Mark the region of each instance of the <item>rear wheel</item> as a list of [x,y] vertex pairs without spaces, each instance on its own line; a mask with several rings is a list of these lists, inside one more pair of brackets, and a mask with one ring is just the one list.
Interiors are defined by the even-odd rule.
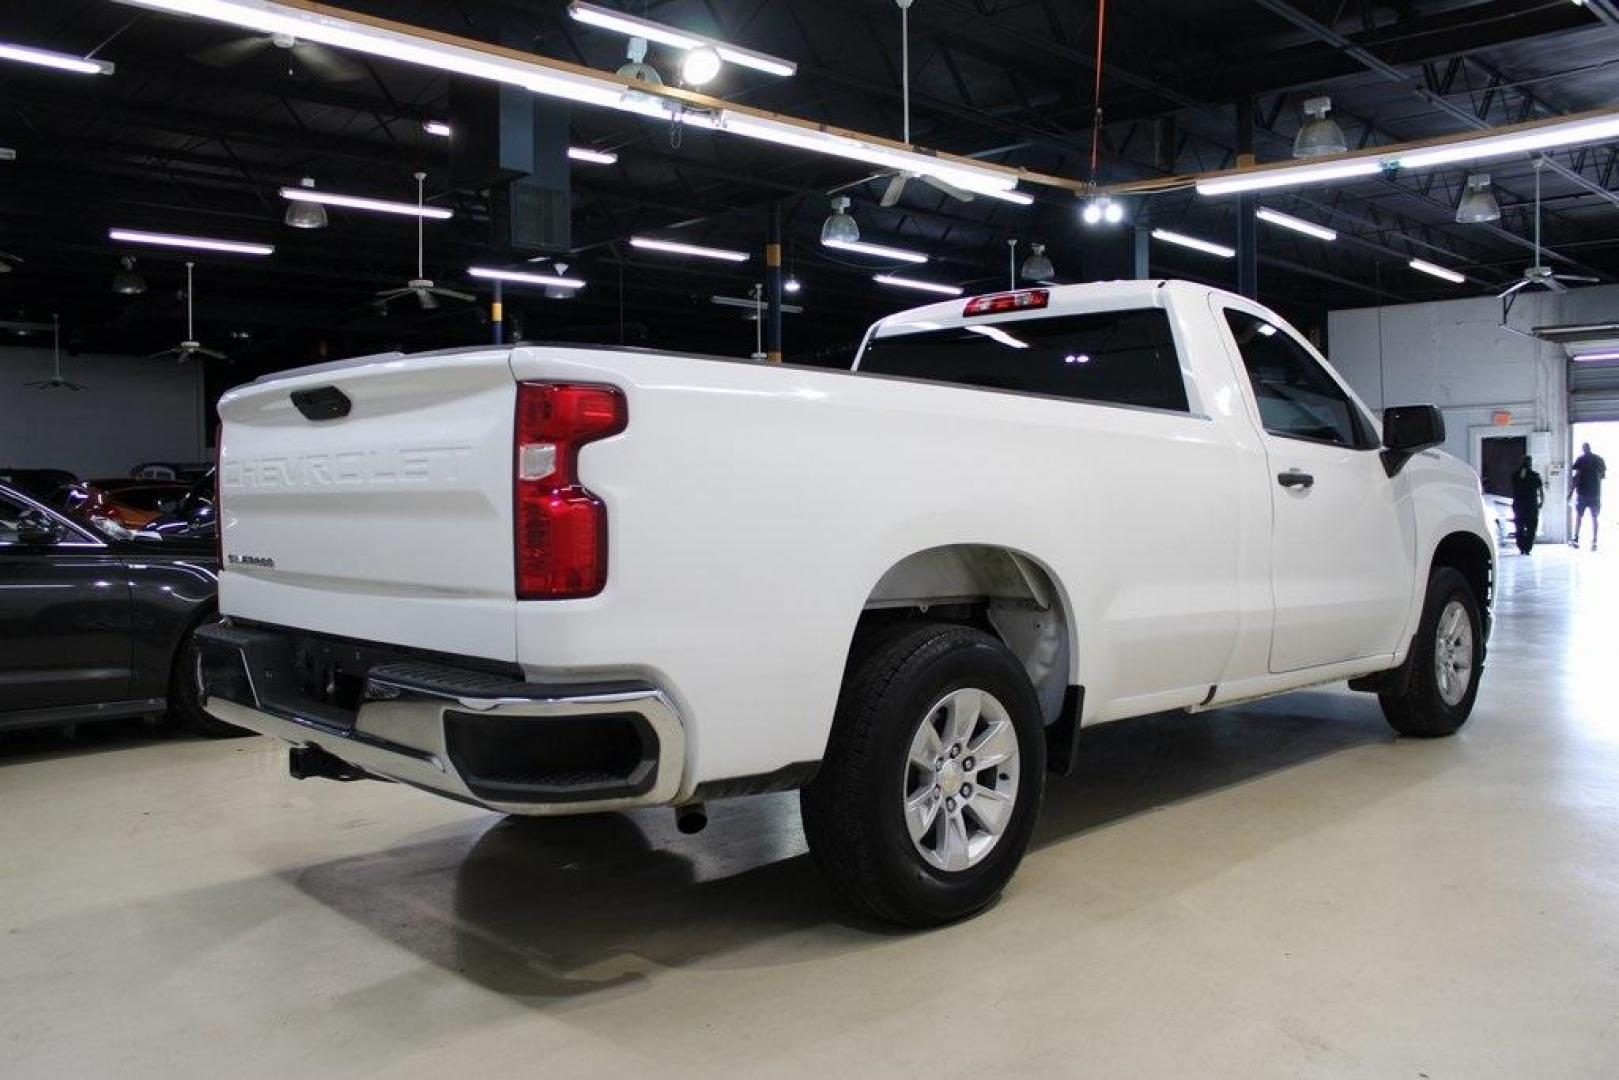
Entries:
[[1402,693],[1379,695],[1385,718],[1398,733],[1409,737],[1432,738],[1452,735],[1467,721],[1476,698],[1482,666],[1484,643],[1479,603],[1466,579],[1454,569],[1440,566],[1431,575],[1421,620],[1407,662],[1411,668]]
[[200,665],[200,651],[195,640],[196,631],[210,620],[205,620],[188,630],[178,650],[171,675],[168,699],[168,717],[178,726],[194,734],[210,738],[226,738],[252,735],[250,731],[228,724],[213,717],[202,707],[203,687]]
[[846,675],[826,759],[801,798],[806,835],[817,864],[852,905],[878,918],[910,926],[936,926],[972,914],[991,903],[1012,876],[1027,846],[1042,793],[1045,746],[1038,702],[1021,664],[1000,641],[976,629],[944,624],[910,624],[878,633],[857,646]]

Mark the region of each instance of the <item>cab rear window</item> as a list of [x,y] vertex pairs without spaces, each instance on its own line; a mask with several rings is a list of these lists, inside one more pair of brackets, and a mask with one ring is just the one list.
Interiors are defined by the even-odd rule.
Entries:
[[974,324],[872,339],[859,362],[861,372],[927,380],[956,385],[1055,396],[1080,401],[1188,412],[1188,397],[1166,312],[1153,308]]

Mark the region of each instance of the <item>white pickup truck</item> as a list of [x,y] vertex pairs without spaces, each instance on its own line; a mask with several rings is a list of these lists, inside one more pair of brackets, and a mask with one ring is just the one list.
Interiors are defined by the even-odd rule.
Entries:
[[371,357],[292,370],[233,390],[221,402],[222,626],[204,631],[199,675],[216,718],[292,742],[293,775],[388,779],[509,814],[576,814],[664,804],[698,828],[705,800],[799,788],[807,838],[820,867],[855,904],[885,919],[925,926],[972,914],[999,893],[1025,852],[1047,770],[1065,771],[1092,724],[1165,710],[1197,711],[1337,680],[1379,694],[1387,720],[1404,736],[1448,736],[1470,715],[1485,654],[1496,552],[1474,472],[1439,451],[1444,419],[1430,406],[1386,410],[1381,425],[1303,337],[1252,300],[1185,282],[1135,281],[1034,289],[935,304],[894,315],[872,327],[850,372],[605,347],[525,345]]

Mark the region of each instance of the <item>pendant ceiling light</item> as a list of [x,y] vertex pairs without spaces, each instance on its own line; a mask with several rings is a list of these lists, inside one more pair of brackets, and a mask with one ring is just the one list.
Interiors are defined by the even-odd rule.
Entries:
[[[317,201],[291,201],[284,218],[286,224],[293,228],[316,230],[328,227],[329,221],[325,206]],[[313,190],[316,185],[314,178],[306,177],[300,181],[300,187]]]
[[121,268],[112,281],[112,290],[116,295],[135,296],[146,293],[147,285],[143,277],[135,271],[135,259],[130,256],[125,256],[120,259]]
[[718,76],[723,65],[720,56],[714,48],[707,46],[700,46],[687,52],[682,60],[681,71],[683,82],[693,86],[704,86]]
[[1124,212],[1123,205],[1109,196],[1103,195],[1089,200],[1082,209],[1081,216],[1084,223],[1089,226],[1104,224],[1115,225],[1123,222]]
[[[640,37],[631,37],[627,43],[627,61],[617,69],[616,74],[622,77],[644,82],[660,88],[663,84],[663,80],[656,68],[646,62],[648,47],[647,39]],[[647,94],[631,90],[625,93],[626,100],[650,100]]]
[[858,224],[848,212],[852,200],[846,196],[837,196],[831,199],[832,212],[823,223],[821,238],[822,244],[849,244],[859,242],[860,234]]
[[1487,174],[1476,174],[1468,177],[1466,188],[1459,202],[1456,214],[1456,222],[1464,224],[1481,224],[1500,220],[1502,213],[1498,202],[1491,189],[1491,177]]
[[1346,137],[1340,125],[1329,116],[1332,106],[1331,97],[1320,96],[1304,101],[1303,110],[1307,118],[1296,137],[1293,152],[1294,158],[1309,158],[1344,153],[1348,149]]
[[1030,243],[1030,253],[1023,263],[1021,270],[1021,276],[1024,280],[1037,282],[1050,280],[1055,277],[1056,273],[1052,260],[1046,255],[1046,245],[1042,243]]

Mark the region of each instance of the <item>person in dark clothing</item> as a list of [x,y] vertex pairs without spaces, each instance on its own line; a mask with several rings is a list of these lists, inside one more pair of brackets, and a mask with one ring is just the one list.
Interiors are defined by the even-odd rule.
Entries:
[[1572,464],[1570,480],[1570,498],[1575,501],[1575,520],[1571,545],[1579,547],[1581,523],[1588,510],[1591,517],[1592,552],[1597,550],[1599,535],[1599,523],[1601,500],[1601,488],[1605,475],[1605,462],[1601,457],[1593,453],[1589,442],[1582,445],[1582,455]]
[[1513,474],[1511,481],[1517,545],[1522,554],[1527,555],[1532,551],[1538,531],[1539,515],[1544,495],[1544,485],[1541,477],[1532,469],[1533,459],[1526,455],[1519,470]]

